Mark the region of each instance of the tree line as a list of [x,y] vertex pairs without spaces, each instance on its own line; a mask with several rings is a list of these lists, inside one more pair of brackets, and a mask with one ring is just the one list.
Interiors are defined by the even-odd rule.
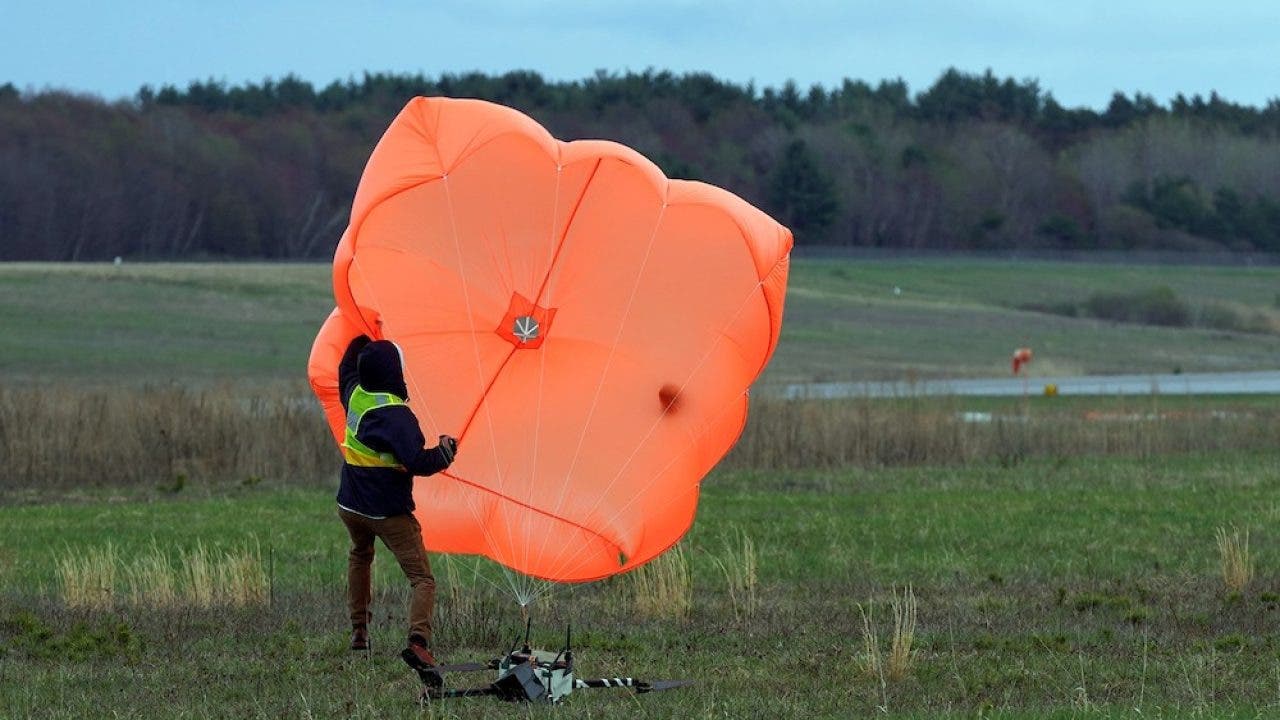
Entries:
[[900,79],[872,84],[848,79],[837,87],[754,87],[699,74],[601,72],[580,81],[550,82],[533,72],[451,75],[369,74],[319,87],[293,76],[236,86],[216,81],[142,88],[132,98],[116,101],[60,90],[20,91],[11,84],[0,85],[0,260],[93,260],[113,258],[320,258],[328,256],[344,226],[360,171],[382,131],[408,99],[418,94],[475,97],[510,105],[531,115],[561,139],[606,138],[630,145],[656,162],[671,176],[703,180],[730,189],[792,227],[800,244],[975,250],[1008,248],[1280,251],[1280,98],[1259,109],[1211,96],[1176,97],[1164,104],[1146,95],[1116,93],[1104,110],[1063,107],[1036,82],[949,70],[914,96]]

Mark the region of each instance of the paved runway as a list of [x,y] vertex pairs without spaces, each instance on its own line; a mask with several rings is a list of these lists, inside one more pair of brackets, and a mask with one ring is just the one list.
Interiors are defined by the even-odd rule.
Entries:
[[1058,395],[1151,395],[1280,394],[1280,371],[1257,372],[1161,374],[1155,375],[1131,375],[965,379],[886,383],[812,383],[786,385],[781,393],[786,397],[797,398],[897,397],[922,395],[993,396],[1015,396],[1025,393],[1041,395],[1047,385],[1056,385]]

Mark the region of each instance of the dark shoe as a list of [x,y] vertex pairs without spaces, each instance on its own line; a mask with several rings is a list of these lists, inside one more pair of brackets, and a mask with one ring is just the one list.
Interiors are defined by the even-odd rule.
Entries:
[[402,651],[401,656],[405,663],[416,671],[424,685],[429,689],[437,689],[443,686],[443,676],[437,668],[438,662],[431,653],[424,645],[411,641],[406,648]]
[[368,651],[370,648],[370,642],[367,627],[363,626],[354,626],[351,638],[350,649],[354,651]]

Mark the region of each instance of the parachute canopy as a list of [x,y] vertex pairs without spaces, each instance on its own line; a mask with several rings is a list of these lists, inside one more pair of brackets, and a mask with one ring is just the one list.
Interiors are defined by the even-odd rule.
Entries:
[[760,374],[778,342],[792,238],[788,230],[738,197],[707,184],[669,179],[641,154],[607,141],[559,142],[532,119],[512,109],[476,100],[414,98],[399,114],[372,153],[356,194],[350,223],[338,246],[333,269],[337,308],[323,326],[313,347],[308,373],[336,437],[343,433],[335,371],[348,340],[360,333],[397,342],[403,350],[411,405],[428,439],[447,433],[460,439],[457,461],[447,472],[416,483],[415,498],[426,544],[433,551],[484,555],[526,575],[557,581],[585,581],[624,572],[674,546],[693,521],[700,481],[734,444],[746,420],[748,386]]
[[1011,361],[1012,372],[1015,376],[1019,373],[1023,366],[1027,365],[1032,359],[1033,355],[1031,349],[1026,347],[1020,347],[1015,350],[1012,356]]

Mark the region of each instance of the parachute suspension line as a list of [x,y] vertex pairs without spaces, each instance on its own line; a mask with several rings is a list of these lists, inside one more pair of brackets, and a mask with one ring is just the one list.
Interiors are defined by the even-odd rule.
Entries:
[[[359,277],[370,296],[376,304],[381,305],[375,286],[365,276],[362,270],[357,265],[354,269]],[[412,388],[413,395],[420,398],[426,397],[421,390],[421,386],[407,364],[403,369],[407,382]],[[429,404],[424,404],[421,409],[430,425],[438,429],[441,427],[430,411]],[[500,592],[504,589],[492,580],[485,576],[478,573],[478,563],[474,576],[481,578]],[[472,506],[473,515],[477,512]],[[348,277],[352,276],[349,271]]]
[[[573,222],[600,165],[597,159],[571,211],[565,216],[563,233],[557,233],[558,225],[559,202],[564,176],[564,167],[561,154],[562,147],[557,144],[556,167],[556,189],[552,197],[552,221],[547,229],[547,270],[533,300],[546,307],[553,307],[553,294],[549,279],[556,270],[556,260],[566,241]],[[547,361],[548,347],[538,353],[538,399],[534,407],[534,443],[530,465],[530,476],[526,486],[525,505],[532,505],[538,470],[538,453],[540,446],[543,421],[543,399],[547,393]],[[547,580],[525,575],[527,580],[525,598],[520,605],[527,605],[553,584]],[[532,543],[528,542],[533,514],[521,514],[524,525],[520,536],[527,539],[522,545],[522,566],[528,567]]]
[[[674,396],[678,398],[722,341],[725,330],[734,324],[765,284],[765,279],[760,279],[748,292],[728,321],[715,334],[715,339],[684,380]],[[603,499],[622,476],[660,424],[665,414],[657,417],[645,434],[636,445],[624,463],[602,492],[596,495],[596,499],[588,514],[595,512]],[[675,459],[681,457],[689,445],[685,449],[673,456],[673,460],[659,472],[650,477],[647,483],[639,487],[628,502],[615,509],[605,523],[606,526],[611,524],[625,511],[674,464]],[[584,551],[579,547],[562,560],[563,546],[553,565],[557,572],[570,566]],[[735,395],[725,407],[729,407],[741,397]],[[699,437],[707,432],[713,424],[707,423]],[[721,409],[716,415],[717,419],[725,411]],[[764,277],[771,275],[772,271]]]
[[[471,582],[473,587],[481,580],[496,590],[500,593],[507,589],[487,577],[479,572],[480,556],[474,556],[471,565]],[[462,560],[454,556],[446,554],[440,554],[449,565],[451,571],[455,562],[461,564]],[[460,577],[462,573],[451,573],[449,577],[454,578]]]
[[[540,427],[542,420],[542,408],[545,382],[546,350],[541,350],[539,361],[539,374],[537,400],[535,413],[533,451],[533,457],[530,467],[530,476],[527,485],[527,505],[532,505],[533,488],[537,486],[536,479],[532,474],[537,472],[537,463],[539,444]],[[525,591],[525,598],[521,600],[521,606],[527,606],[540,592],[540,584],[550,585],[550,582],[531,576],[523,575],[527,580]],[[522,537],[526,539],[522,544],[523,550],[523,561],[522,566],[527,567],[530,555],[529,531],[532,523],[532,513],[526,513],[522,515],[524,525]]]
[[[543,303],[547,307],[552,307],[550,277],[555,269],[553,265],[557,255],[557,216],[563,177],[562,160],[558,151],[556,158],[556,182],[553,198],[551,223],[548,229],[548,252],[545,278],[534,301]],[[545,391],[545,376],[547,349],[541,349],[539,353],[539,375],[533,434],[532,455],[529,480],[526,485],[526,505],[532,504],[538,466],[543,402]],[[550,582],[526,575],[527,581],[525,597],[520,604],[526,607],[537,595],[542,594],[542,585],[550,586]],[[532,514],[522,514],[524,525],[522,536],[528,539]],[[522,566],[527,567],[530,555],[529,542],[524,542]],[[579,206],[594,175],[594,168],[592,175],[588,178],[578,199]],[[574,215],[570,214],[565,220],[570,223]],[[548,294],[544,302],[541,296],[544,291]],[[565,239],[570,228],[566,223]],[[559,152],[562,146],[556,145]]]
[[[504,592],[507,588],[505,588],[479,572],[480,556],[475,556],[472,565],[472,576],[471,580],[473,588],[481,579],[500,593]],[[451,579],[460,577],[461,573],[452,573],[455,562],[461,563],[461,560],[450,554],[439,554],[449,566]]]
[[[664,191],[661,208],[648,239],[644,256],[636,273],[636,278],[630,291],[615,337],[611,343],[601,375],[599,379],[571,461],[555,507],[551,515],[558,516],[562,508],[566,493],[580,457],[584,442],[596,409],[605,380],[606,380],[630,314],[659,230],[665,217],[665,212],[668,207]],[[545,551],[548,538],[544,537],[539,556]],[[562,548],[567,543],[560,543]]]
[[[511,254],[506,250],[508,237],[499,219],[500,243],[484,243],[489,250],[490,261],[495,269],[500,266],[498,254],[494,247],[502,247],[501,261],[506,271],[504,277],[509,287],[515,288],[515,271],[511,261]],[[482,393],[480,402],[485,406],[486,418],[490,431],[491,441],[495,457],[495,468],[501,468],[497,455],[496,436],[493,429],[491,409],[487,401],[489,391],[497,381],[507,363],[514,358],[516,350],[512,349],[505,360],[498,367],[488,385]],[[522,573],[507,568],[517,603],[523,608],[527,605],[529,592],[526,586],[525,577]],[[508,497],[508,489],[504,486],[512,478],[498,470],[498,478],[497,495],[501,498]],[[511,521],[501,523],[506,535],[507,547],[514,545]],[[477,337],[473,331],[473,338]]]
[[[457,225],[456,214],[447,172],[441,177],[448,206],[448,212],[466,309],[477,370],[477,378],[480,383],[480,404],[484,406],[491,442],[495,470],[501,488],[503,480],[490,409],[485,401],[484,372],[475,325],[475,321]],[[491,549],[495,547],[493,537],[475,505],[469,499],[468,504],[472,512],[473,518],[481,528]],[[512,571],[500,564],[512,592],[519,600],[520,592]]]
[[[548,308],[554,304],[554,289],[559,276],[555,274],[556,262],[565,246],[574,221],[601,166],[603,159],[596,159],[586,176],[577,197],[562,223],[558,221],[559,202],[562,195],[564,172],[562,145],[557,145],[556,168],[556,181],[549,232],[546,271],[534,296],[534,301]],[[531,463],[531,472],[536,474],[538,453],[540,449],[540,431],[543,415],[543,399],[545,395],[546,369],[546,350],[539,357],[538,397],[535,412],[533,456]],[[553,581],[518,573],[525,581],[523,596],[520,600],[522,609],[557,586]],[[522,513],[522,537],[527,540],[521,544],[522,552],[522,565],[527,567],[532,551],[532,543],[528,541],[534,514]],[[531,474],[528,480],[523,504],[527,507],[533,507],[536,485],[535,478]],[[544,534],[544,543],[549,535]]]

